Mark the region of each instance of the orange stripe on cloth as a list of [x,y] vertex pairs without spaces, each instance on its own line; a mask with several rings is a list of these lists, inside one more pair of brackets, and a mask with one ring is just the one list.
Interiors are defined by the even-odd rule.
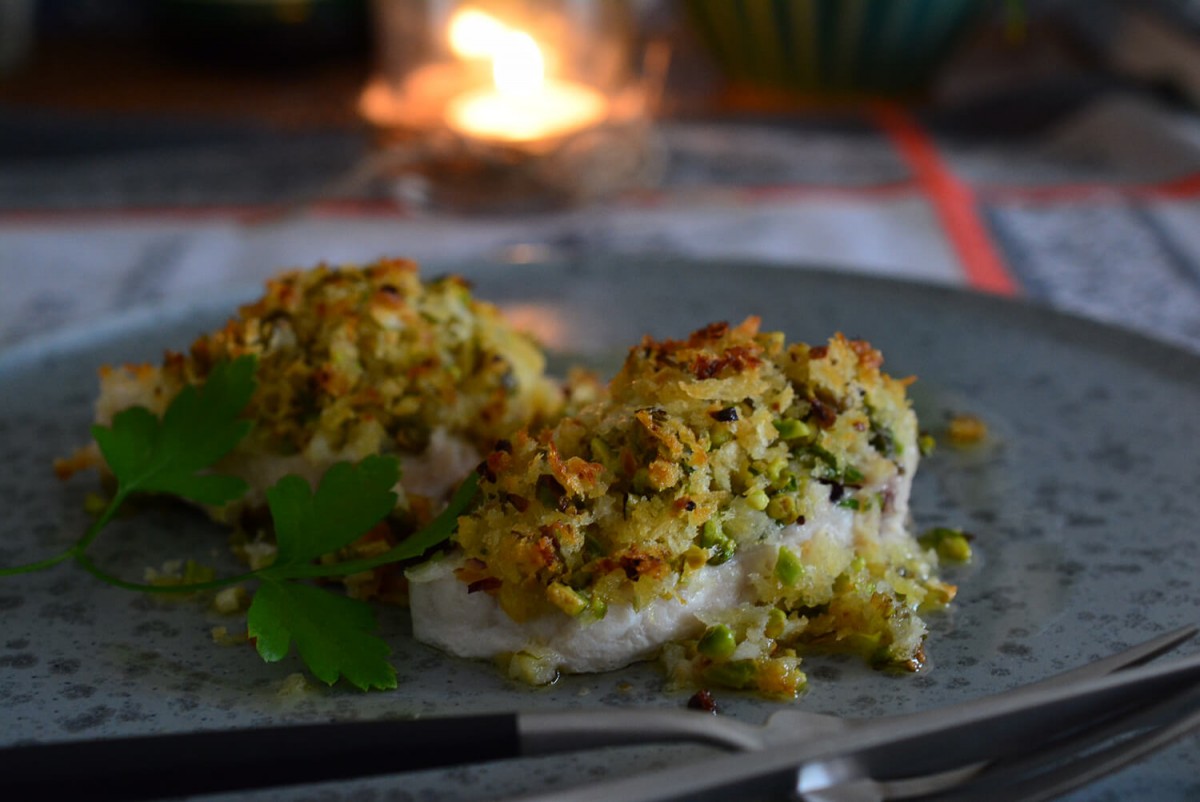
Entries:
[[1141,191],[1144,194],[1168,199],[1189,200],[1200,196],[1200,173],[1184,176],[1170,181],[1164,182]]
[[991,202],[1010,203],[1098,203],[1138,201],[1193,201],[1200,198],[1200,171],[1153,183],[1088,183],[1033,185],[1012,185],[994,184],[976,187],[975,196]]
[[933,141],[905,111],[893,104],[878,104],[873,109],[877,123],[889,136],[913,172],[918,185],[929,198],[958,256],[969,284],[976,289],[1009,296],[1017,294],[1018,285],[1001,257],[977,211],[977,204],[971,188],[957,178],[940,157]]

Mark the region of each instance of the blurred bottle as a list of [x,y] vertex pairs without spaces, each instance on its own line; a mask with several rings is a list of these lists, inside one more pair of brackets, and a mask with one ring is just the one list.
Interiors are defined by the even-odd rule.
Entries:
[[0,0],[0,77],[13,73],[27,60],[32,50],[35,31],[35,0]]

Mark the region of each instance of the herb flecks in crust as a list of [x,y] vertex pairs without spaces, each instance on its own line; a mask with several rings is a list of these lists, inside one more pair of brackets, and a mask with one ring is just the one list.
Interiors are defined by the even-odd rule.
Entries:
[[[436,502],[495,442],[523,425],[537,425],[556,416],[563,406],[563,391],[544,375],[544,356],[530,338],[511,329],[494,306],[473,298],[467,283],[453,276],[422,282],[414,262],[386,259],[362,268],[318,268],[285,273],[267,282],[265,294],[215,332],[197,338],[186,354],[168,352],[162,364],[103,368],[96,422],[106,425],[117,412],[137,403],[159,415],[184,386],[202,384],[215,363],[250,354],[258,359],[257,387],[245,414],[256,427],[219,469],[246,478],[253,488],[245,506],[262,509],[262,490],[287,473],[299,473],[314,483],[330,463],[383,453],[416,459],[428,454],[430,464],[405,465],[406,492]],[[77,459],[61,463],[64,474],[87,463]],[[228,519],[241,512],[241,504],[221,512]]]
[[788,344],[779,333],[760,333],[757,317],[737,325],[713,324],[682,340],[642,340],[611,384],[609,396],[537,434],[519,433],[487,457],[481,479],[482,502],[461,521],[455,538],[465,557],[457,576],[475,592],[488,594],[517,623],[567,615],[585,626],[619,605],[646,612],[657,600],[682,599],[716,570],[740,587],[732,604],[702,611],[688,633],[662,650],[674,678],[697,684],[753,688],[772,695],[792,696],[805,684],[797,655],[808,648],[858,651],[876,664],[919,668],[926,628],[917,613],[947,604],[955,590],[935,577],[937,555],[919,546],[907,529],[907,495],[918,460],[917,425],[901,381],[881,372],[882,356],[867,343],[837,335],[824,345]]
[[[254,428],[213,470],[245,481],[246,492],[226,503],[206,506],[213,518],[236,527],[235,549],[254,569],[269,564],[276,552],[265,492],[285,476],[297,475],[315,487],[332,464],[380,455],[397,456],[402,470],[395,509],[386,521],[331,558],[345,560],[370,558],[384,552],[432,518],[456,485],[499,440],[522,426],[537,426],[560,415],[568,399],[564,389],[544,375],[544,355],[529,337],[512,329],[494,306],[474,298],[466,281],[453,276],[422,281],[414,262],[387,259],[362,267],[321,267],[284,273],[267,282],[264,294],[215,331],[198,337],[185,352],[167,352],[161,364],[103,367],[95,421],[105,427],[124,410],[140,406],[160,416],[185,387],[202,387],[218,363],[253,357],[255,389],[242,415]],[[388,568],[344,579],[353,596],[403,601],[407,592],[400,571]],[[95,445],[57,464],[61,476],[103,462]]]

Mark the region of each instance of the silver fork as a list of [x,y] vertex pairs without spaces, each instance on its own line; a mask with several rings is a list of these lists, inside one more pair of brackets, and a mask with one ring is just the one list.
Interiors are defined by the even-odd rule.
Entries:
[[[1031,767],[1018,765],[1024,744],[1019,725],[1042,725],[1035,741],[1050,743],[1069,721],[1091,724],[1104,718],[1114,733],[1145,725],[1129,712],[1169,698],[1180,702],[1182,692],[1200,683],[1200,655],[1169,664],[1136,668],[1196,633],[1190,626],[1049,680],[975,702],[925,713],[862,722],[784,709],[761,727],[695,712],[610,710],[486,713],[445,718],[385,719],[132,736],[0,747],[0,798],[152,799],[327,781],[615,745],[695,741],[741,752],[693,766],[643,775],[628,781],[554,793],[552,799],[667,799],[735,785],[764,784],[787,795],[801,789],[808,799],[843,802],[952,792],[973,782],[1021,788]],[[951,745],[982,730],[1007,738],[1006,749],[958,749],[954,760],[928,762],[926,753],[949,731]],[[1120,755],[1155,748],[1168,736],[1195,724],[1176,720],[1172,728],[1155,730]],[[1101,752],[1091,765],[1076,763],[1075,777],[1086,777],[1112,762]],[[906,756],[897,766],[886,761],[893,752]],[[1078,742],[1063,738],[1055,744],[1076,749]],[[983,763],[1002,756],[1006,762]]]
[[[1071,733],[1048,744],[1038,745],[1035,750],[1004,760],[976,764],[945,772],[891,782],[860,778],[830,784],[830,765],[818,765],[817,789],[805,789],[805,774],[799,772],[796,793],[805,802],[880,802],[884,800],[964,801],[977,802],[1036,802],[1053,799],[1117,771],[1166,746],[1200,726],[1200,697],[1194,691],[1171,696],[1138,712],[1115,716],[1106,724]],[[1133,732],[1138,734],[1118,740],[1118,736]],[[834,778],[839,767],[833,766]]]
[[[1037,753],[997,763],[972,775],[968,781],[939,789],[932,788],[917,795],[926,800],[980,800],[987,802],[1014,800],[1033,802],[1052,799],[1117,771],[1166,746],[1200,726],[1200,698],[1193,692],[1188,699],[1171,697],[1138,713],[1118,719],[1108,726],[1094,728]],[[1136,735],[1114,741],[1115,736],[1128,731],[1140,731]],[[1097,746],[1113,740],[1109,745],[1089,751],[1092,746]],[[918,788],[912,784],[907,790],[911,792]],[[845,802],[834,798],[831,802]]]
[[[593,710],[522,713],[517,724],[523,754],[544,754],[641,743],[690,741],[740,751],[759,751],[790,740],[832,736],[853,727],[856,720],[785,707],[774,713],[763,726],[750,725],[728,718],[665,710]],[[1013,691],[1060,688],[1148,663],[1196,635],[1196,626],[1187,626],[1160,635],[1115,654],[1036,682],[1021,686]]]
[[[743,756],[722,758],[528,799],[591,800],[638,800],[718,798],[731,792],[789,788],[806,800],[834,802],[907,798],[1018,782],[1019,796],[997,798],[1027,798],[1034,787],[1070,788],[1162,745],[1197,724],[1190,717],[1082,761],[1035,779],[1029,777],[1052,757],[987,765],[987,759],[1004,755],[1022,756],[1033,745],[1056,741],[1055,734],[1070,730],[1056,742],[1060,752],[1074,753],[1097,739],[1085,737],[1079,728],[1101,721],[1105,738],[1145,724],[1146,714],[1137,714],[1141,708],[1164,699],[1177,707],[1200,681],[1200,656],[1109,677],[1110,673],[1145,663],[1195,634],[1195,627],[1187,627],[1078,669],[986,699],[931,712],[871,721],[844,720],[787,710],[776,713],[762,729],[725,720],[686,734],[674,727],[671,714],[612,712],[607,720],[576,721],[577,737],[594,747],[602,737],[607,743],[654,740],[689,738],[749,752]],[[580,748],[571,741],[567,714],[552,714],[529,722],[543,727],[543,736],[556,738],[559,748]],[[995,744],[969,743],[982,736],[998,740]]]

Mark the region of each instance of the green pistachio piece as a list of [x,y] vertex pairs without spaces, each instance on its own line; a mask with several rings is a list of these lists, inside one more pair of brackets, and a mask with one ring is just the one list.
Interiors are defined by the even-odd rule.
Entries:
[[760,489],[756,489],[746,496],[747,503],[755,510],[762,511],[768,507],[770,500],[766,492]]
[[940,559],[953,562],[967,562],[971,559],[972,553],[970,542],[971,536],[961,530],[943,527],[938,527],[927,531],[918,538],[918,542],[925,548],[934,549]]
[[556,582],[549,585],[546,590],[546,595],[549,601],[569,616],[576,617],[585,611],[589,605],[588,597],[564,584]]
[[786,627],[787,619],[787,615],[782,609],[776,608],[772,608],[768,614],[767,622],[764,628],[764,634],[770,638],[777,638],[782,635]]
[[741,689],[753,686],[757,675],[757,668],[754,662],[750,660],[739,660],[731,662],[716,664],[708,667],[703,673],[704,679],[713,684],[732,688]]
[[787,441],[803,439],[809,437],[812,433],[812,429],[804,422],[796,419],[788,418],[784,418],[774,421],[774,425],[781,439]]
[[715,519],[710,519],[702,525],[699,543],[703,547],[709,550],[710,556],[708,561],[709,565],[719,565],[727,561],[736,552],[736,543],[724,533],[719,521]]
[[790,549],[786,547],[780,547],[774,571],[776,576],[784,586],[794,586],[805,573],[805,568],[800,558]]
[[799,516],[799,510],[796,498],[791,495],[781,495],[771,498],[766,510],[767,514],[773,519],[786,525],[795,522]]
[[720,624],[709,628],[701,638],[697,645],[698,651],[705,656],[716,659],[725,659],[732,655],[737,645],[735,636],[727,626]]

